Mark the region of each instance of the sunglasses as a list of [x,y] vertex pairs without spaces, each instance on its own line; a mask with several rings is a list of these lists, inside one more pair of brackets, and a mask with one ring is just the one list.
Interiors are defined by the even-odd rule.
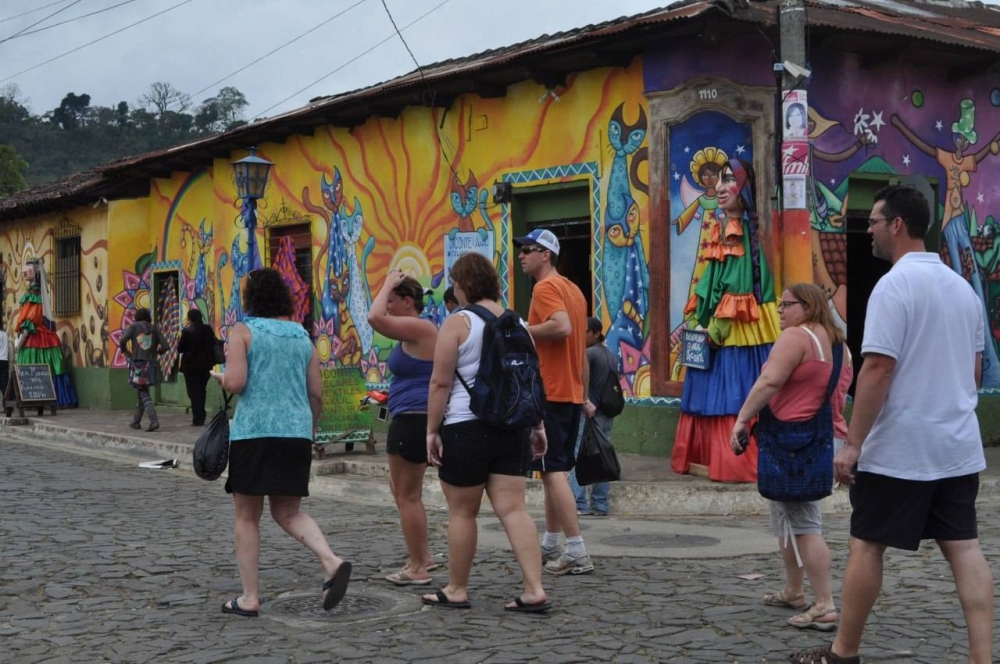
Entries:
[[530,246],[528,247],[523,247],[519,250],[521,254],[531,254],[529,253],[548,251],[544,247],[536,246]]

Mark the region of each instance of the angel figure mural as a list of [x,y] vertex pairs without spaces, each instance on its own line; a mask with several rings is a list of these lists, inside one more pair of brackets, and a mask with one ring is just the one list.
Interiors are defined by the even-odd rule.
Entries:
[[33,259],[26,262],[22,272],[27,285],[27,292],[20,298],[20,309],[13,327],[16,336],[15,347],[17,364],[47,364],[51,369],[59,407],[77,406],[78,398],[69,374],[69,363],[63,352],[62,344],[54,329],[47,275],[41,260]]
[[[681,181],[681,199],[686,208],[671,223],[675,228],[677,235],[681,235],[690,226],[694,225],[699,230],[698,247],[688,295],[688,301],[694,294],[695,289],[702,277],[708,263],[705,255],[709,242],[712,216],[718,208],[717,187],[722,169],[728,159],[726,152],[716,147],[705,147],[696,152],[690,163],[690,174],[697,186],[693,185],[685,175]],[[675,360],[671,372],[671,380],[681,380],[683,367]]]

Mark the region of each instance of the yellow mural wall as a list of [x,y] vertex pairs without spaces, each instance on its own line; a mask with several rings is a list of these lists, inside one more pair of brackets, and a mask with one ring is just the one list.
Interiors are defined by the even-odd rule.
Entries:
[[[389,344],[372,332],[366,321],[367,307],[391,266],[401,266],[433,290],[436,305],[446,285],[446,251],[455,238],[480,238],[496,262],[512,300],[513,274],[518,268],[512,250],[509,207],[493,204],[488,192],[494,181],[510,181],[517,189],[584,178],[591,182],[593,294],[606,324],[611,325],[629,303],[610,306],[600,284],[603,272],[595,256],[624,261],[622,252],[648,257],[648,197],[635,181],[611,181],[616,162],[646,178],[644,141],[647,110],[642,88],[641,63],[638,57],[628,69],[598,69],[571,76],[565,85],[551,90],[530,81],[511,86],[503,99],[481,99],[475,95],[460,96],[449,108],[408,107],[396,118],[374,118],[352,129],[322,126],[309,135],[292,136],[285,143],[259,145],[257,153],[273,162],[267,193],[258,212],[257,248],[264,260],[269,236],[265,221],[280,208],[309,224],[311,236],[312,331],[325,366],[359,366],[371,383],[383,382]],[[204,170],[152,181],[149,200],[113,202],[108,213],[114,250],[108,272],[112,294],[110,363],[125,366],[115,341],[131,321],[136,306],[149,306],[157,319],[163,275],[177,274],[178,320],[191,306],[198,306],[221,332],[241,316],[240,283],[252,263],[228,159],[217,159]],[[639,326],[629,349],[633,370],[627,378],[630,395],[648,396],[648,384],[639,371],[648,361],[648,321],[630,311]],[[605,242],[604,231],[609,219],[603,202],[625,195],[630,202],[630,217],[620,220],[615,247]],[[633,145],[625,149],[608,136],[615,122],[641,128]]]
[[[56,332],[62,342],[64,353],[75,367],[107,367],[109,336],[108,302],[110,286],[107,277],[108,243],[106,206],[101,204],[94,208],[87,206],[76,208],[65,213],[54,213],[33,218],[29,221],[5,224],[0,231],[0,250],[4,268],[3,319],[12,344],[17,332],[7,327],[13,324],[20,307],[20,300],[28,288],[23,277],[23,267],[28,260],[37,258],[41,260],[48,275],[51,288],[55,291],[53,280],[56,267],[56,233],[80,234],[79,314],[53,316]],[[53,301],[53,308],[60,304]]]

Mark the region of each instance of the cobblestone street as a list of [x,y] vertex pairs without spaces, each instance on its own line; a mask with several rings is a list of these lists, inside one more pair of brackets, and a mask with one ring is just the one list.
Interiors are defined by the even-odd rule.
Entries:
[[[319,610],[321,573],[311,555],[264,517],[262,532],[261,578],[266,603],[260,619],[243,619],[221,614],[220,605],[240,592],[231,531],[231,505],[220,482],[208,483],[187,474],[139,469],[134,463],[78,454],[4,437],[0,484],[5,501],[0,525],[0,659],[5,662],[248,662],[265,663],[350,661],[387,663],[437,660],[449,662],[781,662],[795,649],[829,640],[829,635],[795,630],[784,623],[790,613],[760,604],[762,593],[780,588],[780,562],[776,553],[753,553],[717,558],[595,557],[596,574],[545,579],[555,610],[548,616],[505,614],[501,606],[519,592],[519,575],[510,552],[481,545],[470,586],[471,612],[422,607],[418,598],[427,588],[393,588],[381,578],[401,565],[404,549],[394,509],[312,497],[303,506],[318,521],[337,553],[354,563],[354,577],[345,602],[329,615]],[[861,652],[866,662],[965,662],[965,630],[949,571],[935,546],[926,546],[916,554],[889,553],[885,583]],[[827,517],[828,538],[833,552],[836,597],[846,560],[847,516]],[[1000,521],[994,501],[981,504],[982,540],[995,574],[1000,546]],[[677,522],[768,532],[765,517],[685,517]],[[432,553],[444,558],[446,513],[430,511]],[[448,581],[445,569],[435,572],[441,587]],[[738,578],[754,572],[765,576],[757,581]],[[740,541],[726,543],[739,551]]]

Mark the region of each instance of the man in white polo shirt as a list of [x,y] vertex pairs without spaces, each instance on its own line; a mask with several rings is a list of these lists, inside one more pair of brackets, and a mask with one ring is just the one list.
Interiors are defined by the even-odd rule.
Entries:
[[975,500],[985,460],[976,412],[986,327],[980,301],[968,283],[923,247],[930,219],[928,202],[916,189],[896,185],[878,191],[868,224],[874,256],[890,261],[894,267],[878,282],[869,300],[862,349],[864,363],[859,374],[847,443],[835,458],[835,477],[841,483],[852,483],[851,551],[844,578],[840,629],[834,643],[793,654],[792,662],[819,664],[857,663],[863,628],[881,589],[884,551],[888,547],[917,551],[921,539],[934,539],[951,566],[968,630],[970,663],[992,663],[993,581],[978,540]]

